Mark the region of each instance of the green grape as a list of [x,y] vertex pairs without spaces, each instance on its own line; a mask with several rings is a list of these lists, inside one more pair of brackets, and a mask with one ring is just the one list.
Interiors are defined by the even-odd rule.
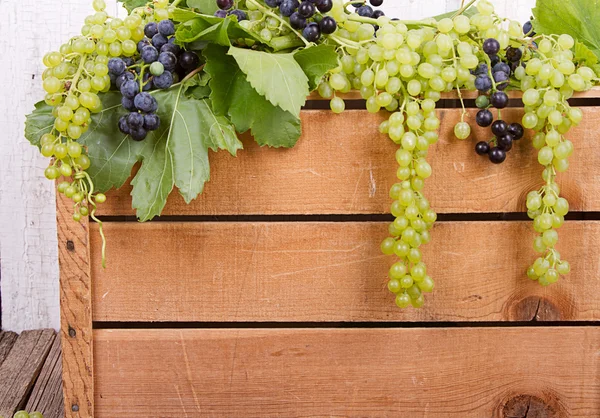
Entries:
[[338,97],[334,97],[331,101],[330,103],[330,107],[333,112],[338,114],[343,112],[345,109],[345,104],[344,100]]
[[462,140],[466,139],[470,136],[471,132],[471,130],[470,125],[466,122],[461,122],[457,123],[454,129],[454,133],[457,138]]
[[95,201],[100,204],[101,204],[106,202],[106,197],[103,193],[99,193],[95,195]]
[[79,157],[75,158],[75,163],[79,166],[80,166],[82,170],[86,170],[90,167],[91,163],[89,157],[83,154],[82,153]]
[[399,293],[396,297],[395,301],[396,305],[400,308],[405,308],[411,305],[411,298],[405,293]]

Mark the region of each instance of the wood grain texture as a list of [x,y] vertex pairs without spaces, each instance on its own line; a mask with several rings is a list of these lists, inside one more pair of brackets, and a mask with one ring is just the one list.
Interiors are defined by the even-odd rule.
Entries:
[[[288,150],[261,148],[247,138],[244,142],[246,148],[235,158],[223,152],[211,155],[211,179],[202,195],[188,206],[175,190],[164,211],[163,215],[298,214],[361,214],[388,213],[390,205],[389,189],[396,181],[397,164],[394,157],[397,146],[377,132],[377,127],[384,115],[372,115],[358,109],[334,117],[327,111],[303,111],[303,136],[295,148]],[[528,139],[519,141],[504,164],[496,166],[473,152],[477,140],[489,139],[489,129],[477,129],[469,141],[458,141],[451,132],[461,115],[458,109],[441,110],[442,123],[439,142],[431,148],[429,160],[433,168],[433,176],[427,180],[424,192],[438,213],[524,212],[527,192],[542,186],[541,167]],[[571,169],[558,177],[564,194],[570,202],[572,211],[600,211],[600,171],[589,168],[600,167],[596,127],[600,125],[600,108],[584,108],[585,124],[569,133],[575,144],[575,152],[571,159]],[[109,194],[108,202],[101,207],[102,215],[132,215],[130,190],[128,186]],[[511,108],[502,112],[506,120],[518,120],[523,111]],[[470,117],[475,117],[475,110],[470,110]]]
[[72,221],[73,205],[72,201],[61,194],[57,194],[57,217],[59,249],[61,313],[61,335],[63,355],[62,361],[64,400],[66,417],[88,418],[94,416],[93,401],[94,388],[93,375],[92,298],[89,250],[89,226],[87,217],[80,223]]
[[41,412],[45,418],[62,418],[65,416],[64,411],[62,383],[62,371],[61,340],[58,336],[54,341],[36,382],[29,397],[25,410],[29,412],[36,411]]
[[422,247],[429,274],[437,281],[434,293],[426,297],[425,307],[420,310],[399,310],[386,287],[388,267],[396,258],[380,254],[379,243],[387,234],[387,224],[370,222],[318,223],[104,223],[109,242],[107,270],[100,268],[98,236],[92,224],[91,246],[94,321],[465,321],[600,320],[600,261],[597,253],[600,242],[600,222],[576,221],[563,226],[558,249],[572,264],[573,273],[553,286],[544,288],[526,278],[524,272],[536,256],[532,249],[533,233],[529,222],[453,222],[436,224],[432,232],[432,242]]
[[97,417],[161,416],[298,417],[316,416],[359,417],[461,418],[504,417],[505,406],[517,396],[533,396],[542,400],[549,411],[556,411],[558,417],[587,418],[600,416],[600,382],[599,367],[600,331],[597,327],[539,328],[368,329],[296,329],[259,330],[247,329],[197,330],[95,330],[96,398]]
[[24,331],[17,339],[5,360],[0,367],[0,416],[11,417],[14,413],[25,405],[29,392],[37,378],[53,343],[56,335],[55,330],[46,330]]
[[12,347],[18,338],[18,334],[8,331],[0,332],[0,367],[8,355]]

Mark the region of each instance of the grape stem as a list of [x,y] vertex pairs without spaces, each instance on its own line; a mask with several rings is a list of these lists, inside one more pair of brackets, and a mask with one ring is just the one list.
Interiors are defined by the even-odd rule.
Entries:
[[201,72],[204,68],[205,64],[204,64],[199,67],[191,72],[180,82],[181,84],[184,83],[189,80],[197,74]]
[[264,14],[274,18],[287,27],[301,39],[304,43],[306,47],[310,47],[310,43],[295,29],[286,21],[276,14],[272,12],[263,6],[255,0],[245,0],[250,4],[254,5],[258,9]]
[[470,2],[465,5],[464,4],[464,0],[463,1],[463,6],[451,17],[453,18],[458,16],[464,13],[468,8],[474,4],[477,0],[473,0],[469,1]]

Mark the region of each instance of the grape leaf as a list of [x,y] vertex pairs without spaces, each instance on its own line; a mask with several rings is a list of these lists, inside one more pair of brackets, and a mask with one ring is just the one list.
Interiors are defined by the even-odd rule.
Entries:
[[259,43],[264,43],[264,40],[254,33],[246,30],[233,18],[229,17],[224,19],[200,14],[187,10],[176,9],[174,12],[174,20],[182,22],[178,27],[175,36],[178,43],[190,43],[200,41],[211,42],[226,46],[231,44],[230,39],[236,40],[242,38],[247,39],[251,39]]
[[[433,17],[435,20],[439,21],[445,18],[452,18],[458,11],[459,10],[454,10],[443,14],[437,15]],[[474,6],[470,6],[472,7],[467,8],[462,14],[468,17],[471,17],[478,13],[478,9]]]
[[219,9],[217,5],[215,0],[187,0],[187,6],[191,8],[198,9],[201,13],[209,15],[213,15]]
[[118,1],[122,2],[124,7],[126,8],[128,12],[130,12],[136,8],[141,7],[146,5],[148,1],[146,0],[118,0]]
[[316,89],[324,75],[330,70],[334,69],[339,65],[338,60],[338,56],[335,51],[335,47],[329,45],[321,44],[321,45],[309,47],[299,51],[294,54],[295,60],[299,63],[303,70],[309,81],[309,86],[311,91]]
[[256,91],[267,98],[273,105],[278,106],[298,117],[303,106],[309,93],[308,79],[300,66],[294,58],[294,54],[275,54],[241,48],[231,47],[227,53],[234,57],[239,67],[246,75],[249,82]]
[[588,66],[592,67],[598,63],[598,57],[584,44],[578,41],[576,41],[574,53],[574,60],[575,62],[584,64]]
[[237,131],[241,133],[251,130],[255,141],[262,146],[267,145],[273,147],[290,147],[294,146],[301,134],[301,123],[299,118],[286,111],[272,104],[262,96],[258,94],[246,79],[245,75],[231,56],[227,55],[227,48],[215,45],[209,45],[203,52],[206,62],[205,71],[210,74],[211,100],[216,113],[229,116]]
[[536,33],[545,34],[568,34],[588,47],[596,56],[600,57],[600,13],[600,0],[572,0],[568,1],[560,0],[537,0],[536,7],[532,10],[535,18],[533,22]]
[[145,221],[159,215],[164,207],[167,198],[174,185],[178,187],[180,193],[188,204],[202,192],[205,183],[210,177],[208,150],[227,149],[233,156],[242,146],[233,127],[225,117],[215,115],[208,100],[196,100],[184,94],[186,86],[182,84],[163,91],[156,91],[155,96],[161,107],[158,113],[164,125],[144,141],[144,147],[141,151],[142,166],[133,180],[132,202],[140,220]]
[[52,107],[48,106],[44,101],[41,101],[37,103],[36,102],[34,111],[30,114],[26,116],[25,127],[25,137],[31,144],[39,148],[41,136],[52,131],[55,118],[52,114]]

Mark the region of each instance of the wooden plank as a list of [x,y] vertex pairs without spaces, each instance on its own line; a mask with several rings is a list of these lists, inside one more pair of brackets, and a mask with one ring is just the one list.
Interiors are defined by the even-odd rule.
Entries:
[[96,398],[97,417],[134,416],[180,416],[281,417],[332,416],[355,417],[377,416],[398,417],[456,418],[507,417],[502,413],[514,397],[529,395],[543,400],[548,416],[587,418],[600,416],[600,379],[599,370],[600,329],[596,327],[523,328],[346,329],[104,330],[95,330]]
[[[396,145],[376,130],[384,115],[372,115],[362,111],[349,111],[336,116],[326,111],[306,111],[302,114],[304,134],[296,147],[290,150],[261,148],[247,137],[244,141],[246,148],[235,158],[223,152],[211,155],[212,174],[203,194],[188,206],[175,191],[162,214],[169,215],[294,214],[363,214],[388,213],[390,205],[389,189],[396,181],[397,164],[395,158]],[[475,154],[474,147],[477,140],[490,139],[489,129],[475,129],[472,141],[460,141],[454,138],[453,129],[460,116],[460,110],[448,109],[440,112],[442,120],[440,140],[429,153],[434,175],[427,181],[424,192],[438,213],[521,212],[525,210],[525,199],[528,192],[542,185],[541,169],[529,139],[522,140],[514,147],[505,163],[498,166]],[[600,123],[600,108],[584,108],[585,122],[568,136],[575,142],[575,152],[571,159],[571,169],[558,177],[564,194],[569,200],[573,211],[600,211],[600,172],[589,167],[600,167],[596,130]],[[129,185],[111,194],[101,210],[102,215],[133,215]],[[523,111],[517,109],[503,110],[503,117],[510,121],[520,120]],[[468,113],[472,119],[476,113],[472,108]]]
[[0,332],[0,367],[8,355],[11,349],[19,335],[14,332],[7,331],[5,332]]
[[25,331],[19,336],[5,360],[0,367],[0,416],[6,416],[10,417],[26,403],[26,397],[38,376],[54,340],[56,335],[54,330],[45,330]]
[[61,343],[60,338],[55,338],[54,342],[44,364],[27,402],[26,410],[30,412],[35,411],[41,412],[45,418],[62,418],[65,416],[64,411],[62,381],[62,368]]
[[436,290],[428,297],[422,310],[399,310],[386,286],[388,268],[396,259],[380,254],[379,243],[387,234],[387,224],[371,222],[315,223],[104,223],[108,242],[108,269],[100,267],[99,237],[92,225],[91,246],[94,321],[485,321],[574,320],[583,321],[600,319],[600,222],[574,221],[562,227],[558,249],[572,265],[573,274],[547,289],[527,279],[524,272],[535,256],[532,245],[534,235],[529,222],[443,222],[434,226],[431,243],[422,247],[429,274],[436,280]]
[[93,407],[94,384],[93,379],[93,362],[92,307],[89,250],[89,227],[87,217],[80,224],[72,220],[72,202],[62,194],[57,193],[57,216],[60,274],[61,330],[61,335],[63,356],[62,361],[65,417],[70,418],[86,418],[94,416]]

